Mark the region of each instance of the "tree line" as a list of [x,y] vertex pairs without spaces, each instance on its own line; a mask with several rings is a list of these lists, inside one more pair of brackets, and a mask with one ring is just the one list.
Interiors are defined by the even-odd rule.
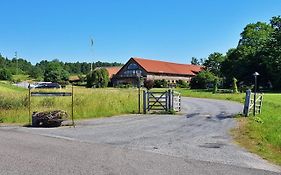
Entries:
[[191,86],[195,88],[204,88],[209,85],[214,83],[216,81],[226,87],[230,87],[235,77],[240,88],[253,85],[254,78],[252,73],[257,72],[261,75],[258,78],[259,86],[265,88],[271,88],[277,90],[281,90],[281,19],[279,15],[275,17],[272,17],[269,23],[265,22],[260,22],[248,24],[244,29],[240,35],[241,37],[236,48],[229,49],[226,54],[215,52],[211,54],[205,59],[199,59],[192,57],[191,64],[204,65],[206,70],[198,74],[191,82]]
[[39,80],[58,82],[63,81],[67,81],[70,74],[71,75],[84,75],[89,73],[92,65],[93,69],[100,67],[121,66],[121,63],[113,62],[113,63],[97,61],[92,63],[84,62],[79,62],[73,63],[67,62],[63,62],[56,59],[51,61],[43,60],[38,63],[34,65],[22,58],[15,59],[17,58],[8,59],[7,57],[3,57],[0,53],[0,80],[11,80],[13,75],[22,74],[29,75],[31,78]]

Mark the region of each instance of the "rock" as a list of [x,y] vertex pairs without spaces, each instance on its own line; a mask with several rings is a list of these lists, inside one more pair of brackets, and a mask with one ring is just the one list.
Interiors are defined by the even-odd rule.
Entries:
[[64,111],[62,110],[57,110],[53,111],[37,112],[33,112],[32,117],[32,126],[35,127],[56,127],[61,126],[62,121],[63,121],[68,118],[69,115]]

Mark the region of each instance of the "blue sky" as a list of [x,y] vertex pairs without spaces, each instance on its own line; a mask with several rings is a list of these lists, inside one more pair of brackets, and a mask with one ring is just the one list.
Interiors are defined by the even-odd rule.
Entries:
[[[275,0],[186,0],[72,0],[1,0],[0,5],[1,9],[0,22],[0,53],[4,56],[13,57],[16,50],[20,57],[24,57],[33,63],[38,62],[43,59],[58,59],[69,62],[84,61],[91,61],[126,62],[129,58],[135,56],[189,64],[191,57],[204,58],[214,51],[225,53],[228,49],[236,46],[243,28],[249,23],[260,21],[268,22],[272,16],[281,15],[281,0]],[[90,46],[90,37],[94,38],[94,46]]]

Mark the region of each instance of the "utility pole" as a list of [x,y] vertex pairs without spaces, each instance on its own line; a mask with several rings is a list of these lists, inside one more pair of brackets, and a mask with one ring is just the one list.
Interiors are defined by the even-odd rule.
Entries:
[[16,73],[18,76],[18,62],[17,55],[17,51],[15,52],[16,66]]
[[[93,53],[93,57],[94,55],[94,47],[93,49],[94,41],[94,40],[91,36],[90,41],[90,47]],[[93,70],[93,64],[91,61],[90,69],[91,73]]]

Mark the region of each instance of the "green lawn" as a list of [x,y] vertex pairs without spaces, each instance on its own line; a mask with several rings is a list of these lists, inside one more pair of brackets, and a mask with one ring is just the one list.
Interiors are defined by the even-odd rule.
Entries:
[[[98,117],[106,117],[115,115],[132,113],[136,113],[138,109],[137,90],[135,89],[115,89],[111,88],[101,89],[88,89],[81,87],[74,87],[74,118],[77,119],[93,118]],[[1,82],[0,85],[0,122],[9,123],[20,123],[24,124],[28,122],[28,90],[26,89],[15,87],[9,84]],[[71,97],[31,97],[31,112],[36,111],[42,111],[59,109],[66,110],[70,115],[71,111]],[[71,88],[66,88],[61,90],[71,92]]]
[[[258,154],[264,158],[274,162],[281,165],[281,94],[275,94],[265,93],[264,97],[262,113],[256,117],[241,117],[237,119],[239,121],[238,127],[232,131],[235,139],[238,143],[252,152]],[[202,90],[197,90],[177,89],[177,91],[181,92],[182,96],[205,98],[223,99],[235,101],[243,103],[245,98],[245,93],[233,94],[214,94],[210,92]]]

